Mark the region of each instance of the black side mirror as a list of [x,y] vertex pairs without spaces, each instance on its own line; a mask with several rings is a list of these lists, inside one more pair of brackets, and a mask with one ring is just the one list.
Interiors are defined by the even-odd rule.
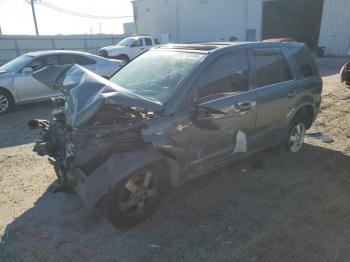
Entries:
[[215,119],[213,116],[210,111],[205,108],[198,106],[195,109],[192,121],[193,121],[194,124],[203,129],[211,130],[213,131],[218,130],[221,128],[215,123]]

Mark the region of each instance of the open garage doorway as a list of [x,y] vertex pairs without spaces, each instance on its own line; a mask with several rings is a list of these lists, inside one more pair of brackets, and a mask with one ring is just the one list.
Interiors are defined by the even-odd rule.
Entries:
[[269,0],[263,2],[263,16],[262,37],[263,39],[278,38],[290,38],[307,44],[312,49],[316,48],[318,44],[323,6],[323,0]]

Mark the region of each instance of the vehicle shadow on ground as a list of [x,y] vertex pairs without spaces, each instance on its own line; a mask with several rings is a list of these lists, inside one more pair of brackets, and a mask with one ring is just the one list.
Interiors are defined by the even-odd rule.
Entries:
[[0,116],[0,148],[4,148],[9,147],[31,143],[35,141],[38,137],[39,131],[37,130],[30,130],[28,126],[29,121],[36,118],[41,119],[49,119],[53,108],[52,103],[48,101],[46,102],[41,102],[30,104],[20,105],[16,107],[13,111],[6,114]]
[[130,229],[116,229],[94,213],[87,212],[78,198],[73,194],[58,193],[54,194],[47,192],[39,198],[33,206],[8,225],[0,245],[0,261],[319,261],[350,261],[350,175],[350,157],[339,152],[306,144],[302,152],[295,156],[285,156],[273,151],[266,151],[218,171],[194,180],[168,194],[157,212],[153,217],[142,224]]

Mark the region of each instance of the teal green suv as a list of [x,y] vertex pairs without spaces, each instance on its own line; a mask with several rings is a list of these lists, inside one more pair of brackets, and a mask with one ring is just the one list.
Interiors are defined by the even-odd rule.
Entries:
[[169,186],[177,187],[190,179],[217,169],[262,150],[279,145],[292,154],[301,151],[306,132],[312,125],[319,111],[321,101],[322,81],[312,55],[303,43],[255,43],[223,43],[173,44],[154,48],[133,60],[108,80],[101,77],[77,65],[47,67],[35,73],[33,77],[50,87],[61,91],[62,96],[54,100],[56,107],[51,120],[33,120],[29,123],[31,128],[40,127],[43,131],[42,141],[37,141],[34,149],[40,156],[48,155],[58,177],[56,190],[74,189],[89,209],[96,208],[116,226],[127,227],[140,223],[153,213]]

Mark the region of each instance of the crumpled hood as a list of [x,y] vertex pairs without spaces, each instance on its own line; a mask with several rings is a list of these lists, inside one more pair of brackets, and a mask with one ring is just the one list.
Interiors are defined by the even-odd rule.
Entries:
[[154,112],[161,112],[163,108],[161,104],[150,100],[144,97],[138,95],[109,81],[90,71],[78,65],[67,65],[63,66],[48,66],[33,74],[33,77],[44,84],[52,88],[61,90],[65,100],[65,112],[67,124],[74,128],[85,123],[98,112],[103,105],[127,106],[139,108]]

